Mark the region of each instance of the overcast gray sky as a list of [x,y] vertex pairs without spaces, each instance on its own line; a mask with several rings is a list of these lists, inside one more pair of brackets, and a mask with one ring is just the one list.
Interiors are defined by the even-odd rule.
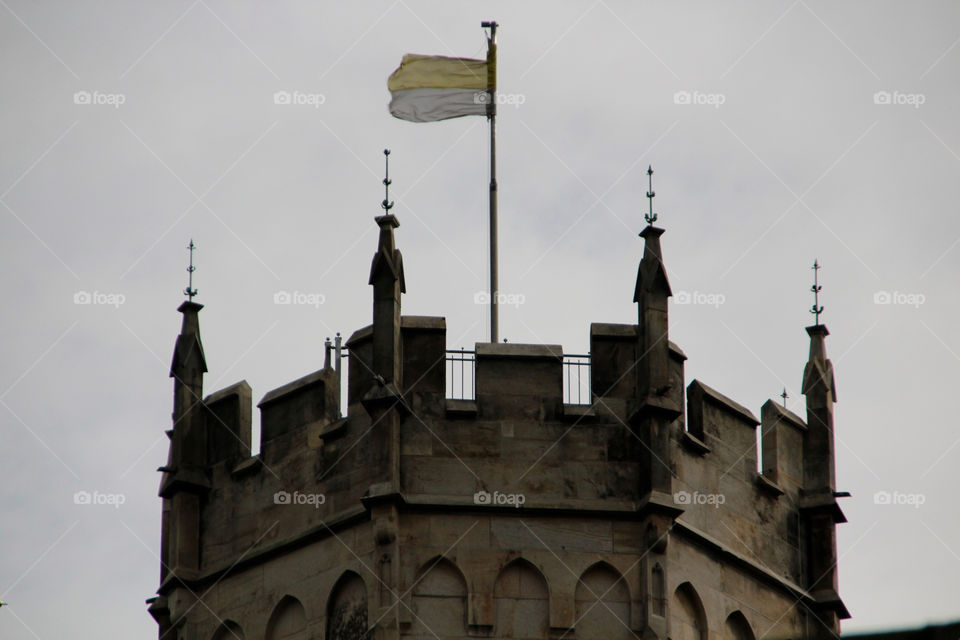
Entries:
[[[155,626],[142,603],[158,586],[160,515],[157,467],[165,462],[172,397],[168,366],[178,325],[189,238],[196,240],[201,324],[208,363],[207,392],[246,378],[257,401],[267,391],[322,366],[323,337],[369,324],[372,298],[367,278],[380,210],[383,147],[393,149],[391,172],[407,280],[404,313],[447,317],[449,347],[471,346],[488,335],[486,313],[473,296],[487,287],[487,126],[481,117],[422,125],[390,117],[386,79],[406,52],[483,57],[482,19],[500,21],[499,92],[512,99],[499,116],[501,290],[523,296],[523,305],[503,308],[500,333],[512,342],[560,343],[568,353],[588,350],[589,322],[631,322],[648,163],[653,165],[665,260],[674,290],[671,337],[687,352],[687,381],[698,378],[754,410],[786,386],[789,406],[802,415],[801,376],[807,352],[812,261],[820,259],[829,350],[837,376],[837,476],[849,523],[839,527],[840,591],[853,616],[845,631],[960,618],[955,588],[960,562],[956,489],[960,448],[954,409],[960,348],[956,286],[960,256],[960,91],[960,6],[947,2],[552,3],[342,2],[42,2],[0,0],[0,249],[6,310],[0,317],[0,421],[2,425],[0,514],[0,638],[82,637],[155,638]],[[324,296],[320,306],[273,304],[279,290]],[[78,491],[122,495],[123,505],[75,505]],[[277,91],[298,92],[305,104],[275,104]],[[876,504],[882,490],[909,504]]]

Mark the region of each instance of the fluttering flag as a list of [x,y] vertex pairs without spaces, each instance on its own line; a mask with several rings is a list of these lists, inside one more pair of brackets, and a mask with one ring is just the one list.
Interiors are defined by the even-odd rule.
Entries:
[[482,21],[481,28],[490,30],[487,39],[487,56],[485,60],[466,58],[409,54],[403,56],[400,66],[388,78],[388,88],[391,93],[389,112],[397,118],[413,122],[431,122],[472,115],[487,116],[490,133],[489,229],[490,233],[490,343],[498,343],[498,301],[497,218],[496,144],[496,102],[497,48],[496,32],[499,25],[496,21]]
[[389,76],[388,85],[392,98],[388,108],[392,115],[401,119],[414,122],[430,122],[471,115],[488,115],[488,104],[495,86],[496,74],[487,60],[406,54],[403,58],[400,66]]

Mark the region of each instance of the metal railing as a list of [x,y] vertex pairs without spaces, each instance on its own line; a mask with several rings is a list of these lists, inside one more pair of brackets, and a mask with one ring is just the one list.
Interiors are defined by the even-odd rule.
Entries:
[[462,348],[458,350],[446,349],[446,355],[448,398],[460,400],[475,400],[476,394],[476,355],[475,351]]
[[[476,351],[461,349],[446,349],[446,378],[447,384],[446,397],[450,399],[463,400],[476,400]],[[563,381],[563,403],[573,405],[589,405],[592,401],[591,372],[591,358],[589,354],[564,354],[562,359]],[[326,365],[331,366],[336,370],[341,383],[340,414],[346,409],[348,389],[346,371],[349,366],[349,350],[343,345],[341,337],[338,333],[333,343],[328,338],[325,345]]]
[[[446,349],[446,362],[447,398],[461,400],[476,400],[476,351],[461,349]],[[563,375],[563,404],[588,405],[592,402],[591,381],[591,362],[589,354],[565,354],[562,361]]]
[[564,404],[579,405],[589,405],[592,401],[591,376],[591,358],[589,354],[563,354]]

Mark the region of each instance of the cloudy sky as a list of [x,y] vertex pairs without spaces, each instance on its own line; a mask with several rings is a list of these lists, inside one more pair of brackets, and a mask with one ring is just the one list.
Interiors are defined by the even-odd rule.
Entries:
[[[487,284],[487,126],[480,116],[424,125],[398,121],[387,113],[386,78],[406,52],[483,57],[482,19],[499,20],[501,113],[499,124],[501,290],[523,303],[502,309],[501,334],[512,342],[558,343],[573,354],[587,351],[590,322],[634,322],[633,287],[641,247],[647,164],[652,164],[666,262],[674,290],[671,337],[688,353],[687,372],[754,410],[786,386],[790,408],[803,413],[800,383],[807,347],[812,262],[820,260],[829,349],[837,375],[837,476],[849,522],[839,528],[841,594],[853,615],[846,631],[960,619],[956,595],[960,542],[956,491],[960,450],[953,407],[960,356],[956,286],[960,259],[960,90],[960,7],[948,2],[899,2],[596,3],[301,2],[43,2],[0,0],[0,251],[6,312],[0,315],[0,469],[0,599],[0,638],[156,637],[143,602],[157,588],[160,515],[157,467],[165,462],[172,386],[167,375],[186,278],[187,242],[194,238],[208,392],[246,378],[257,400],[269,390],[322,366],[323,338],[369,324],[372,298],[367,278],[382,193],[382,148],[393,149],[391,174],[407,281],[406,314],[446,316],[449,347],[471,346],[489,335],[485,309],[473,301]],[[113,496],[114,505],[75,505],[80,490]],[[307,294],[323,304],[274,304],[278,292]],[[276,104],[279,90],[299,97],[300,104]]]

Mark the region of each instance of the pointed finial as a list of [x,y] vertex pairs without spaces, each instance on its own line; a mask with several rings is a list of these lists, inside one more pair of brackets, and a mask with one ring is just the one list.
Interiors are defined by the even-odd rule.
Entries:
[[814,295],[814,303],[809,312],[815,315],[815,325],[819,325],[819,317],[825,308],[823,306],[819,306],[819,293],[823,287],[818,284],[818,272],[821,268],[816,258],[812,268],[814,271],[814,283],[810,290]]
[[189,275],[188,286],[183,292],[188,298],[188,300],[192,302],[192,298],[197,295],[198,291],[193,288],[192,281],[193,273],[196,269],[193,263],[193,254],[196,247],[191,237],[190,243],[187,248],[188,248],[190,257],[189,264],[187,268]]
[[644,215],[644,218],[648,225],[652,225],[656,221],[658,216],[653,210],[653,198],[655,197],[655,193],[652,188],[652,176],[654,172],[652,169],[652,165],[648,165],[648,169],[647,173],[648,177],[648,189],[646,196],[649,201],[649,213]]
[[782,393],[781,392],[780,396],[782,399],[783,406],[785,409],[787,405],[786,401],[789,396],[785,387],[784,386]]
[[385,187],[385,197],[380,206],[385,210],[385,214],[389,214],[391,209],[395,204],[389,200],[389,186],[393,183],[389,178],[389,156],[391,152],[389,149],[384,149],[385,163],[385,179],[382,181]]

